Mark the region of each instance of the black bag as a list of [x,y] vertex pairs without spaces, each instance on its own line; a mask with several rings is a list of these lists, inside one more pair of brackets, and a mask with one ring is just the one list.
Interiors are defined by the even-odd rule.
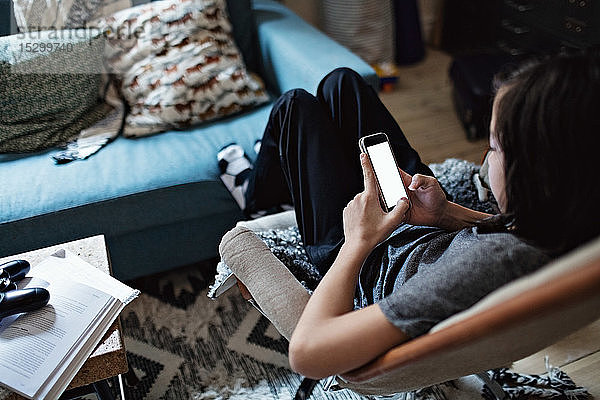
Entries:
[[470,54],[456,56],[450,66],[449,73],[452,86],[452,96],[455,109],[465,129],[467,137],[470,140],[489,137],[489,124],[491,117],[492,103],[494,94],[493,81],[493,76],[506,65],[515,61],[513,57],[502,54]]

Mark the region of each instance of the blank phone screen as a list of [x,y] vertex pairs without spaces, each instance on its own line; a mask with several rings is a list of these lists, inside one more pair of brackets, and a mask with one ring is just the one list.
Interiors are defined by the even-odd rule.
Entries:
[[405,190],[398,168],[395,163],[390,147],[387,142],[384,142],[367,147],[367,151],[377,178],[385,202],[388,209],[393,208],[402,197],[408,197]]

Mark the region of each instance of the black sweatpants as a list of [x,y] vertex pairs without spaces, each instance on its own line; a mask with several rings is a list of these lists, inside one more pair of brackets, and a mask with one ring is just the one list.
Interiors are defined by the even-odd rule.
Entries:
[[301,89],[292,90],[284,94],[275,102],[266,127],[254,169],[250,177],[246,198],[247,211],[266,209],[279,204],[290,203],[294,205],[299,229],[310,260],[324,274],[334,261],[344,238],[342,213],[344,208],[353,197],[364,189],[358,143],[359,138],[379,132],[387,134],[400,167],[410,174],[420,173],[433,176],[431,170],[421,162],[419,155],[409,144],[399,126],[380,100],[376,92],[355,71],[345,68],[339,68],[330,73],[320,82],[316,97]]

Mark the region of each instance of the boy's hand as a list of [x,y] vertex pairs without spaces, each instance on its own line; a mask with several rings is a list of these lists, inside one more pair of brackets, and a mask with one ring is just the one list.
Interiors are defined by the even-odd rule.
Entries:
[[411,202],[411,208],[408,210],[405,222],[415,225],[435,226],[440,227],[441,220],[447,211],[449,203],[437,179],[433,177],[419,174],[412,176],[408,174],[400,169],[403,181],[408,190],[408,195]]
[[350,243],[354,246],[359,246],[363,248],[367,251],[371,251],[377,244],[386,239],[403,220],[408,209],[408,199],[404,198],[399,200],[396,206],[391,212],[387,213],[383,211],[380,205],[377,185],[372,167],[368,158],[365,154],[361,154],[360,159],[363,172],[365,189],[362,193],[357,194],[353,200],[349,202],[343,212],[344,229],[345,241]]

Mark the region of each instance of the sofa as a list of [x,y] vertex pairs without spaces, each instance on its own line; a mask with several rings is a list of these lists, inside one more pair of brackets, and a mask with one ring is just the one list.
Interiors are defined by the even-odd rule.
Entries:
[[[182,131],[172,131],[135,139],[119,137],[88,159],[61,165],[55,164],[47,151],[30,154],[0,154],[0,180],[3,186],[0,196],[0,257],[97,234],[104,234],[111,259],[113,274],[123,281],[216,257],[220,238],[244,216],[219,178],[216,154],[224,146],[232,142],[238,142],[252,159],[255,155],[253,145],[262,135],[270,110],[270,104],[265,104],[248,111]],[[356,70],[375,87],[379,84],[376,74],[364,61],[311,26],[281,4],[268,0],[254,0],[250,20],[255,19],[258,53],[258,72],[265,81],[272,99],[291,88],[303,88],[314,93],[320,79],[336,67],[345,66]]]
[[[438,323],[427,333],[394,347],[364,366],[326,380],[322,383],[333,391],[346,388],[363,395],[374,396],[386,396],[415,390],[450,381],[475,373],[487,386],[488,399],[510,399],[509,393],[523,393],[534,388],[539,393],[550,388],[561,391],[562,383],[569,382],[562,390],[575,392],[580,390],[563,372],[547,363],[546,383],[534,384],[530,376],[514,374],[504,369],[512,363],[547,347],[600,318],[600,293],[597,289],[600,282],[600,238],[596,238],[533,272],[495,290],[469,308]],[[227,285],[212,294],[218,296],[237,283],[240,293],[268,319],[282,336],[289,339],[310,297],[304,281],[290,266],[301,259],[288,256],[295,253],[295,237],[289,231],[297,231],[295,216],[292,210],[250,221],[242,221],[224,236],[220,246],[221,259],[233,271]],[[306,380],[297,391],[308,390],[313,387]]]

